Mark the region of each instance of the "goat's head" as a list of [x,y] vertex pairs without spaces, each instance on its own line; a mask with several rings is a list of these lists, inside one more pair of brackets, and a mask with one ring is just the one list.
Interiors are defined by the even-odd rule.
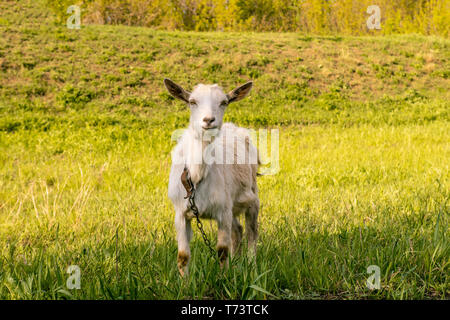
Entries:
[[227,94],[224,93],[221,87],[216,84],[212,85],[207,85],[201,84],[197,85],[191,93],[185,90],[180,86],[169,79],[164,79],[164,83],[167,89],[172,96],[181,100],[187,103],[191,109],[190,122],[191,127],[200,135],[209,130],[220,129],[222,125],[224,112],[229,103],[235,102],[244,98],[250,91],[252,87],[252,82],[248,82],[243,85],[238,87]]

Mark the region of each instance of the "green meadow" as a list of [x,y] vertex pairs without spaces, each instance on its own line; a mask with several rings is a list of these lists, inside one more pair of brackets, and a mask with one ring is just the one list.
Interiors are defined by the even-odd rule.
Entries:
[[[407,35],[353,37],[304,35],[299,33],[171,32],[140,27],[85,25],[75,31],[55,23],[52,13],[40,1],[0,1],[0,299],[448,299],[450,295],[449,263],[450,161],[450,39],[431,36]],[[172,131],[188,126],[189,109],[166,92],[162,80],[167,77],[189,89],[199,83],[218,83],[228,90],[251,79],[255,85],[249,97],[227,108],[225,120],[252,129],[279,129],[279,173],[258,178],[261,205],[257,262],[248,261],[245,255],[233,258],[228,269],[221,270],[209,253],[195,225],[189,278],[181,279],[177,271],[174,211],[167,196]],[[66,287],[69,265],[78,265],[81,272],[81,290]],[[380,290],[369,290],[366,285],[369,265],[380,266]],[[215,245],[216,224],[205,221],[206,232]]]

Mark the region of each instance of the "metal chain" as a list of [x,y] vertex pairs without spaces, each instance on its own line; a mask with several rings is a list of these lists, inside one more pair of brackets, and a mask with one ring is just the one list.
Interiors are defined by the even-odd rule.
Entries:
[[212,257],[215,258],[215,250],[212,248],[211,243],[206,234],[204,230],[203,225],[200,219],[199,218],[199,212],[197,207],[195,203],[195,189],[192,185],[191,194],[188,198],[189,198],[189,202],[190,208],[194,214],[196,218],[196,220],[197,226],[201,233],[202,237],[210,252]]

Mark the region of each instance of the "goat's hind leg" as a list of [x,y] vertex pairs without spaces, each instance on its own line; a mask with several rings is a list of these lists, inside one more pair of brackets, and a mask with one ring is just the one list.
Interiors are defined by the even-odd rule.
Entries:
[[177,259],[177,263],[178,269],[182,277],[183,276],[188,275],[188,266],[190,258],[190,248],[189,244],[192,236],[191,221],[185,218],[182,212],[177,212],[175,219],[175,225],[177,233],[178,251]]
[[237,217],[233,217],[232,226],[232,245],[231,256],[240,254],[241,244],[243,232],[243,229]]
[[223,267],[228,265],[228,259],[231,247],[232,230],[233,216],[231,210],[230,211],[226,211],[222,214],[220,219],[218,221],[218,235],[217,248],[220,266]]
[[246,221],[245,224],[245,228],[246,236],[248,240],[248,247],[252,255],[256,257],[256,250],[258,235],[258,225],[259,203],[259,199],[257,198],[248,207],[245,213],[245,217]]

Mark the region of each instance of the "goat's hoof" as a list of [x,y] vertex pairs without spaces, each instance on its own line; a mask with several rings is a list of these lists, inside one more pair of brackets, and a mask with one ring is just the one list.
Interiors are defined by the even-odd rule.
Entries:
[[188,275],[188,267],[189,255],[186,253],[182,251],[180,251],[179,253],[178,251],[177,262],[178,269],[179,271],[181,276],[184,277]]
[[221,246],[217,248],[218,256],[221,268],[228,266],[228,260],[229,252],[229,248],[225,246]]
[[180,268],[178,269],[181,277],[184,278],[188,277],[189,274],[187,268]]

